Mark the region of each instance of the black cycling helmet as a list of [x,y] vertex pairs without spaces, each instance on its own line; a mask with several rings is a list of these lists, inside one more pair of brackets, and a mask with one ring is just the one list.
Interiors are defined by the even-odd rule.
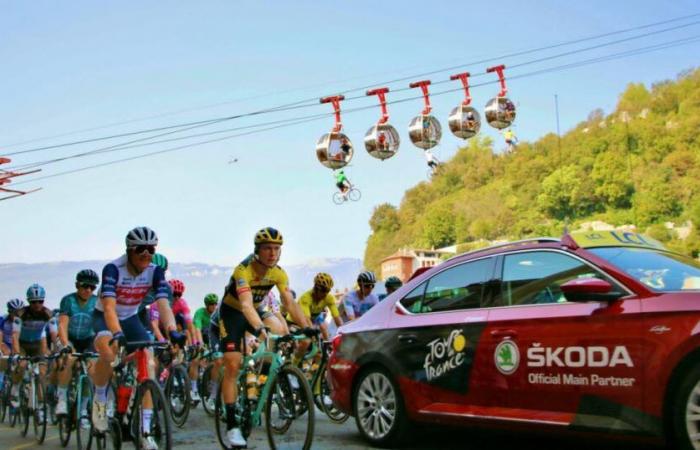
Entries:
[[84,269],[77,273],[76,278],[76,283],[82,283],[91,285],[96,286],[99,284],[99,278],[98,274],[94,271],[90,269]]

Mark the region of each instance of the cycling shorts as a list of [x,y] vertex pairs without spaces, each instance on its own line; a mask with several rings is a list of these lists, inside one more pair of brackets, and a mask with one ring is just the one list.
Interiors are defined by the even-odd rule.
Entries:
[[[248,322],[243,313],[232,307],[224,303],[220,305],[219,324],[219,333],[221,349],[224,352],[241,352],[243,339],[246,332],[253,333],[255,330]],[[262,321],[273,314],[259,309],[257,311]]]
[[85,339],[70,339],[71,345],[76,353],[94,352],[94,348],[93,343],[94,341],[93,336]]
[[41,341],[20,341],[20,353],[30,357],[41,356]]
[[[147,341],[153,341],[152,337],[144,327],[137,313],[123,320],[119,321],[120,327],[128,342]],[[93,313],[93,327],[97,338],[104,336],[113,336],[106,324],[103,311],[95,310]]]

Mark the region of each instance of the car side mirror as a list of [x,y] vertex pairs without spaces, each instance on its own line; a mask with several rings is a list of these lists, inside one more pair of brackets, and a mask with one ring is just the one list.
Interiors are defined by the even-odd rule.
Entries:
[[574,302],[601,302],[599,301],[611,302],[620,298],[624,295],[619,292],[613,292],[613,285],[605,280],[594,278],[581,278],[571,280],[561,285],[560,287],[567,301]]

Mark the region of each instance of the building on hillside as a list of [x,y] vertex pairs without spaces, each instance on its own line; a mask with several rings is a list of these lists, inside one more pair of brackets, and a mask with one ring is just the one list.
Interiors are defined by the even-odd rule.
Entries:
[[421,249],[403,248],[391,255],[385,258],[381,262],[381,278],[384,280],[391,276],[396,276],[404,282],[408,280],[413,272],[419,268],[424,267],[431,267],[441,263],[443,255],[450,255],[456,253],[456,246],[443,249]]

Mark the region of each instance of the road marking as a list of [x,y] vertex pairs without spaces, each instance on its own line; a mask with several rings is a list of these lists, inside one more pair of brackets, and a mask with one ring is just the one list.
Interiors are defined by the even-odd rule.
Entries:
[[[34,439],[33,442],[28,443],[13,447],[9,450],[19,450],[28,448],[39,445]],[[45,438],[44,443],[48,441],[54,440],[59,438],[58,434],[56,436]]]

